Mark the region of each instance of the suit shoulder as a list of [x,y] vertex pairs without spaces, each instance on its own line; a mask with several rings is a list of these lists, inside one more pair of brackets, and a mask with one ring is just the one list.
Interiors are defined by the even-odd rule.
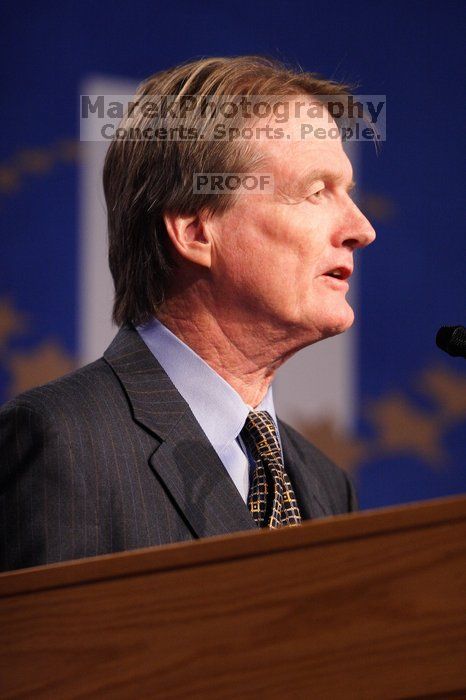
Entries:
[[109,385],[115,385],[115,378],[111,369],[105,361],[101,358],[66,375],[20,394],[5,404],[0,409],[0,419],[19,411],[25,411],[46,418],[50,416],[56,417],[57,414],[75,412]]

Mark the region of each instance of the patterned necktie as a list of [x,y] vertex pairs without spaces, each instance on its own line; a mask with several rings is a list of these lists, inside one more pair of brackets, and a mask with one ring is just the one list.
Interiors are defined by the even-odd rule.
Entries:
[[269,413],[265,411],[251,411],[241,432],[241,436],[252,454],[256,465],[248,497],[248,506],[256,523],[260,527],[277,528],[288,525],[297,525],[301,523],[301,518],[295,496],[289,478],[284,469],[276,427]]

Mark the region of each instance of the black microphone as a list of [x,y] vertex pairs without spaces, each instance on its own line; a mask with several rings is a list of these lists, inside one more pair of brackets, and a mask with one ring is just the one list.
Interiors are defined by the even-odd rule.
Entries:
[[437,333],[436,338],[436,343],[438,347],[452,356],[460,356],[466,359],[466,328],[460,325],[458,326],[442,326]]

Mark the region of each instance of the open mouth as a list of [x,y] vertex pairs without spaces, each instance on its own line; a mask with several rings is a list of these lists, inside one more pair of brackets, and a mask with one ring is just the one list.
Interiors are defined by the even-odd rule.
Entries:
[[328,271],[322,276],[330,277],[339,280],[343,281],[350,277],[352,270],[346,267],[338,267]]

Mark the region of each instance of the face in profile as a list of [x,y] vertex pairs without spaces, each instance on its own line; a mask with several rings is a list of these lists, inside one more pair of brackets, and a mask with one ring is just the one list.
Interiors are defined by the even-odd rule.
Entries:
[[[351,326],[354,316],[346,297],[354,265],[353,252],[371,243],[375,237],[373,228],[351,198],[350,192],[353,184],[352,167],[329,116],[326,112],[322,116],[310,118],[291,116],[286,124],[279,124],[285,131],[283,139],[262,138],[254,144],[267,158],[263,170],[273,175],[274,191],[257,194],[241,194],[231,209],[213,218],[214,257],[211,271],[218,291],[227,305],[232,300],[245,314],[249,311],[273,333],[293,333],[302,346],[342,332]],[[332,125],[331,135],[321,139],[313,135],[316,128],[323,127],[327,132]],[[315,128],[309,134],[309,122]]]

